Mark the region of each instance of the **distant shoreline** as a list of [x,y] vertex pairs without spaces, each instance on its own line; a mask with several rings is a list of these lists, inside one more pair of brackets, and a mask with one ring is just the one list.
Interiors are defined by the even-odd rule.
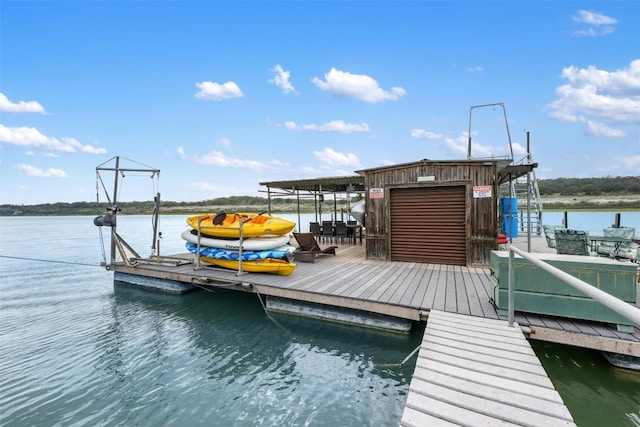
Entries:
[[[640,193],[629,195],[573,196],[542,196],[543,211],[582,211],[586,210],[595,211],[631,211],[640,210]],[[0,205],[0,216],[82,216],[103,214],[107,204],[102,203],[100,209],[95,203],[85,202],[63,203],[28,205]],[[160,211],[161,215],[192,215],[224,211],[231,212],[262,212],[268,209],[267,202],[262,203],[236,204],[208,202],[207,201],[184,203],[179,203],[168,201],[165,206],[161,203]],[[125,202],[121,204],[123,215],[147,215],[153,212],[153,201],[147,202]],[[283,214],[298,213],[298,204],[294,202],[272,204],[272,213]],[[300,213],[314,213],[314,202],[306,201],[300,204]],[[333,204],[324,203],[323,208],[325,212],[333,211]],[[338,209],[346,207],[339,204]]]

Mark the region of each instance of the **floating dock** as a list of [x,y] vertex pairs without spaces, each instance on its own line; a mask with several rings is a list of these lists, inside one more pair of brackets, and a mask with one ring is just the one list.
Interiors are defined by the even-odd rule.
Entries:
[[[473,323],[474,318],[501,319],[494,304],[490,269],[486,267],[472,267],[422,263],[369,260],[365,259],[363,245],[343,245],[338,247],[336,255],[324,255],[314,263],[299,263],[295,272],[289,276],[250,273],[238,276],[237,272],[203,265],[198,269],[192,254],[181,254],[168,257],[154,257],[137,262],[133,265],[110,265],[116,281],[173,292],[188,292],[202,288],[222,288],[258,294],[268,301],[270,297],[315,304],[367,314],[371,313],[413,321],[424,321],[431,310],[470,315]],[[620,332],[613,324],[531,313],[516,312],[516,320],[531,339],[570,345],[627,356],[640,357],[640,329],[634,328],[632,332]],[[532,249],[537,252],[547,250],[545,238],[536,238]],[[527,246],[525,239],[514,239],[514,245],[523,248]],[[637,293],[640,301],[640,288]],[[640,306],[638,299],[635,306]]]
[[[402,421],[402,426],[435,425],[574,425],[572,418],[528,343],[527,338],[576,346],[634,358],[640,357],[640,330],[636,327],[630,332],[619,331],[614,324],[519,312],[515,313],[516,327],[509,327],[494,305],[490,268],[407,262],[367,260],[362,245],[338,246],[336,254],[323,256],[314,263],[299,263],[295,272],[288,276],[261,274],[244,274],[204,265],[198,267],[193,254],[185,254],[136,260],[132,265],[117,264],[108,266],[114,271],[114,281],[176,293],[189,292],[201,288],[210,289],[221,288],[256,294],[265,304],[266,309],[323,318],[332,321],[358,323],[367,326],[406,330],[408,321],[428,321]],[[538,238],[535,245],[544,252],[547,242]],[[526,240],[513,241],[516,246],[526,247]]]
[[402,426],[411,427],[415,426],[468,425],[575,426],[572,417],[519,327],[510,327],[502,320],[472,318],[468,316],[432,310],[429,316],[401,422]]

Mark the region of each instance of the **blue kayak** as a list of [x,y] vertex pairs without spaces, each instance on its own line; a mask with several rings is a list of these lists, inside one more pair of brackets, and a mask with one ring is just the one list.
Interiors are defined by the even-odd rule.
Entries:
[[[242,261],[258,260],[270,258],[282,258],[292,254],[296,249],[296,247],[289,245],[285,245],[272,249],[257,251],[243,251]],[[239,251],[230,251],[218,248],[204,246],[200,246],[200,256],[216,259],[233,260],[239,260]],[[186,243],[186,247],[189,252],[196,254],[197,252],[197,245],[192,243]]]

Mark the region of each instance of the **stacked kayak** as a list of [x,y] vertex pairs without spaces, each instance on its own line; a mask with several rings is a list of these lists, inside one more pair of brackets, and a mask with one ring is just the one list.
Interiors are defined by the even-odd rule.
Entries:
[[[242,261],[252,261],[261,260],[269,258],[283,258],[293,253],[297,249],[291,245],[284,245],[277,248],[257,251],[242,251]],[[202,257],[227,260],[236,260],[240,259],[240,251],[231,251],[212,247],[202,246],[200,248],[199,255]],[[190,243],[186,243],[186,247],[188,251],[195,254],[198,253],[197,244]]]
[[296,223],[285,219],[264,214],[242,213],[228,213],[223,212],[216,214],[207,214],[192,216],[187,218],[187,224],[195,230],[199,229],[201,233],[209,236],[227,238],[240,238],[240,227],[242,227],[242,234],[243,238],[248,238],[272,235],[284,235],[290,233],[294,228]]
[[[289,262],[287,256],[292,254],[296,248],[288,244],[290,239],[289,234],[295,226],[295,222],[280,218],[262,214],[240,213],[228,213],[223,212],[216,214],[205,214],[188,217],[186,221],[191,228],[180,235],[187,242],[186,247],[190,252],[200,256],[201,261],[234,270],[239,270],[241,261],[243,271],[268,273],[282,275],[290,275],[295,269],[297,264]],[[242,246],[242,260],[240,261],[240,250]],[[240,227],[242,227],[242,239],[240,239]],[[201,248],[198,252],[198,243]]]
[[[286,276],[290,275],[296,268],[297,264],[291,263],[285,258],[281,259],[271,258],[267,258],[263,260],[249,261],[242,261],[242,270],[246,272],[268,273]],[[213,259],[215,258],[200,257],[201,261],[229,269],[240,270],[239,261],[235,260]]]
[[[275,236],[266,236],[249,238],[243,239],[242,244],[243,251],[258,251],[271,249],[279,247],[288,243],[290,239],[288,235],[279,235]],[[200,241],[200,245],[214,248],[218,248],[233,251],[239,251],[241,245],[239,238],[219,238],[211,236],[205,234],[201,234]],[[198,242],[197,230],[190,230],[186,230],[180,235],[184,240],[190,243],[197,244]]]

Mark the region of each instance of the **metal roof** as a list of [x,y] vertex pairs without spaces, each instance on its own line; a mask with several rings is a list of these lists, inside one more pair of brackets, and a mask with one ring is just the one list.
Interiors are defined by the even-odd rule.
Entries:
[[310,179],[260,182],[260,186],[266,186],[269,190],[276,189],[282,190],[287,193],[293,194],[297,191],[305,191],[311,193],[343,193],[350,189],[350,192],[364,192],[364,177],[360,175],[353,175],[351,176],[327,177]]
[[476,163],[495,164],[497,168],[497,173],[496,180],[499,185],[518,178],[525,175],[529,172],[538,167],[538,163],[520,164],[510,164],[512,159],[485,159],[463,160],[434,160],[424,159],[419,161],[373,168],[357,171],[360,175],[315,178],[309,179],[276,181],[260,182],[260,185],[268,187],[268,192],[273,193],[274,189],[281,190],[284,195],[294,194],[297,192],[307,192],[311,194],[326,193],[345,193],[349,189],[351,193],[365,192],[365,180],[364,176],[367,172],[378,171],[386,169],[401,168],[421,163]]

